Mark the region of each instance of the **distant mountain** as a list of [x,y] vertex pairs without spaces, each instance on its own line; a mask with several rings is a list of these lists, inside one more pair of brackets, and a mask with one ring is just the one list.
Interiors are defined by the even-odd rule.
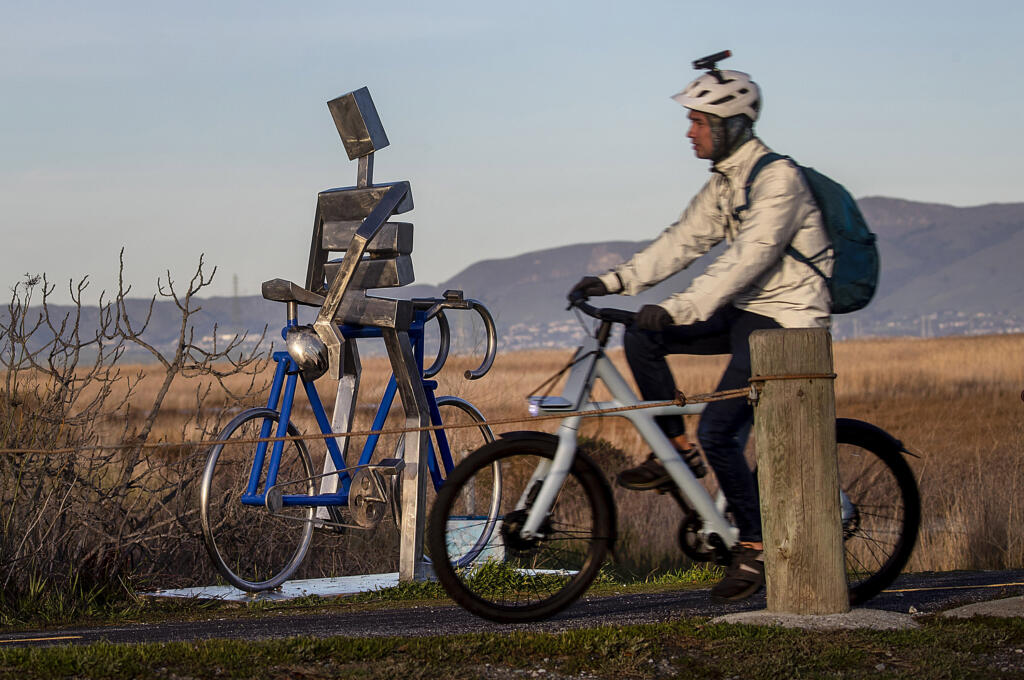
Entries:
[[[834,332],[839,338],[855,335],[935,335],[1024,331],[1024,270],[1019,261],[1024,252],[1024,203],[994,204],[966,208],[880,197],[860,198],[861,209],[878,237],[883,264],[878,294],[870,306],[860,312],[835,318]],[[581,336],[580,326],[566,309],[565,293],[583,275],[602,272],[627,259],[648,241],[614,241],[567,246],[477,262],[439,285],[414,285],[380,292],[384,295],[418,297],[438,295],[453,287],[487,304],[496,319],[504,348],[568,346]],[[275,340],[284,320],[284,306],[258,297],[201,299],[202,311],[194,317],[197,333],[212,342],[215,324],[221,336],[243,331],[258,335],[266,324]],[[685,287],[724,246],[719,247],[688,270],[675,275],[639,297],[608,297],[608,304],[634,309],[648,302],[656,302]],[[158,345],[173,341],[181,320],[172,302],[158,302],[147,335]],[[471,332],[471,322],[462,315],[451,315],[457,334]],[[145,301],[132,301],[134,313],[144,315]],[[312,321],[312,313],[307,310],[302,319]],[[652,225],[651,237],[657,236],[658,225]]]
[[[1024,203],[994,204],[966,208],[870,196],[857,201],[878,238],[882,264],[878,294],[869,307],[855,314],[835,317],[834,332],[839,337],[858,335],[905,335],[1008,332],[1024,331],[1024,269],[1018,261],[1024,254]],[[564,344],[577,335],[564,301],[566,291],[584,274],[601,272],[626,259],[648,242],[617,241],[561,247],[477,263],[438,286],[461,288],[490,305],[512,346]],[[610,297],[609,303],[633,309],[685,288],[725,246],[720,246],[689,268],[636,298]]]
[[871,197],[858,201],[866,218],[878,234],[883,267],[878,297],[865,312],[868,317],[945,313],[953,310],[968,313],[1003,313],[1017,318],[1024,317],[1024,269],[1019,261],[1024,252],[1024,203],[994,204],[965,208],[885,198]]

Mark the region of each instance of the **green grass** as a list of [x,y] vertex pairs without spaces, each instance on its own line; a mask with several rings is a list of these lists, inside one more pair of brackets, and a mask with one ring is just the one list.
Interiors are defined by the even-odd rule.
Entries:
[[508,633],[458,635],[446,637],[353,639],[341,637],[321,639],[296,638],[258,642],[214,641],[163,644],[66,646],[40,649],[0,649],[0,677],[41,679],[71,677],[106,678],[153,678],[198,677],[239,678],[433,678],[571,677],[776,678],[1024,678],[1024,638],[1024,621],[991,619],[953,620],[930,618],[918,630],[894,632],[855,631],[819,632],[706,623],[705,619],[687,619],[665,624],[592,628],[549,634],[510,628]]
[[[0,678],[173,678],[196,677],[241,678],[446,678],[568,677],[585,678],[988,678],[1024,678],[1024,621],[984,619],[958,620],[928,617],[920,630],[892,632],[855,631],[817,632],[708,623],[707,619],[693,618],[662,624],[590,628],[549,635],[511,626],[502,634],[474,634],[427,638],[299,638],[252,642],[225,640],[163,644],[58,646],[49,648],[5,648],[0,644]],[[94,597],[89,607],[71,607],[43,596],[49,589],[37,588],[42,605],[31,611],[51,626],[265,616],[278,613],[391,608],[448,602],[438,583],[422,581],[341,598],[308,597],[285,602],[231,603],[133,597],[129,595]],[[703,587],[721,577],[718,567],[701,567],[641,577],[625,576],[606,565],[590,592],[600,594]]]
[[139,603],[128,584],[121,582],[102,584],[84,584],[77,574],[72,574],[58,582],[32,577],[23,590],[14,595],[0,598],[0,627],[19,627],[101,619],[114,619],[137,608]]

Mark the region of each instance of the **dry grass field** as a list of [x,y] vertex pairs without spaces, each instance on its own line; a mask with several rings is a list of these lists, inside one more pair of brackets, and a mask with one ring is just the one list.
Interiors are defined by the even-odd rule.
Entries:
[[[838,415],[871,421],[900,439],[917,457],[909,460],[921,487],[923,515],[921,536],[908,568],[914,570],[1021,567],[1024,563],[1024,432],[1024,335],[928,339],[861,340],[838,343],[834,348]],[[154,585],[197,584],[215,578],[202,545],[196,511],[195,482],[207,450],[201,446],[147,452],[153,470],[162,459],[175,459],[182,478],[172,502],[137,500],[137,531],[144,532],[148,522],[165,533],[165,539],[134,554],[128,567],[145,571]],[[553,431],[557,421],[530,422],[524,397],[567,362],[569,351],[535,351],[500,354],[490,374],[476,382],[465,381],[462,372],[475,366],[476,358],[453,356],[440,376],[439,394],[454,394],[475,403],[489,418],[523,417],[522,424],[501,426],[495,430],[538,429]],[[640,574],[685,563],[675,543],[679,514],[672,500],[664,496],[618,491],[620,538],[618,557],[624,567]],[[209,440],[243,406],[264,404],[266,387],[248,388],[248,378],[228,378],[244,396],[241,403],[223,398],[215,391],[202,398],[208,378],[179,378],[164,399],[149,441]],[[319,533],[301,576],[393,570],[397,559],[397,532],[389,518],[372,533],[351,531],[343,535]],[[581,431],[588,438],[605,440],[612,446],[601,446],[597,458],[609,475],[645,457],[647,449],[624,419],[587,419]],[[111,443],[145,413],[163,378],[155,366],[122,367],[125,374],[141,374],[130,399],[141,407],[115,416],[102,427]],[[679,387],[690,394],[712,391],[724,364],[723,357],[673,357],[671,364]],[[364,358],[356,429],[367,429],[390,369],[386,358]],[[304,398],[299,395],[293,420],[305,432],[316,431]],[[327,378],[317,381],[329,411],[333,402]],[[396,404],[388,424],[401,425],[401,408]],[[612,357],[625,375],[629,375],[620,349]],[[381,443],[381,457],[388,457],[394,438]],[[315,460],[323,444],[309,444]],[[459,436],[472,439],[472,430]]]
[[[927,339],[898,339],[845,341],[834,346],[838,416],[868,420],[896,436],[918,457],[909,460],[921,487],[923,511],[922,531],[910,570],[1018,567],[1024,564],[1024,452],[1024,335]],[[498,431],[521,429],[555,430],[556,421],[528,422],[525,396],[563,366],[569,355],[567,351],[532,351],[501,354],[488,377],[472,383],[461,378],[463,370],[475,364],[473,358],[453,357],[440,377],[439,394],[454,394],[474,402],[489,418],[524,417],[526,423],[501,426]],[[619,492],[621,537],[619,556],[642,570],[677,564],[683,559],[674,544],[678,512],[671,500],[663,496]],[[609,441],[614,447],[599,456],[609,475],[646,455],[647,450],[624,418],[586,420],[581,434]],[[712,391],[725,361],[723,357],[673,357],[671,364],[679,387],[690,394]],[[201,433],[181,426],[194,401],[195,386],[183,381],[180,388],[169,395],[156,431],[168,439],[197,436]],[[363,359],[363,403],[359,409],[356,428],[368,428],[376,398],[390,370],[385,358]],[[305,431],[313,429],[309,413],[300,413],[296,419]],[[620,350],[612,355],[625,376],[629,374]],[[389,422],[401,422],[400,407],[396,406]],[[263,394],[252,394],[252,404],[263,403]],[[146,382],[142,382],[138,398],[145,399]],[[319,380],[319,388],[327,393],[327,380]],[[203,407],[216,410],[217,403],[206,403]],[[324,393],[328,408],[334,399]]]
[[[908,570],[1020,567],[1024,562],[1024,406],[1024,335],[927,339],[897,339],[849,341],[835,344],[837,415],[870,421],[899,438],[917,457],[909,460],[920,485],[923,511],[921,535]],[[641,566],[666,565],[680,558],[675,547],[676,509],[672,500],[654,495],[617,491],[622,547],[619,555]],[[502,389],[473,394],[487,414],[525,413],[524,395],[563,364],[566,353],[513,353],[501,358],[488,380]],[[670,361],[679,388],[691,394],[713,390],[725,361],[722,357],[675,357]],[[608,440],[627,455],[619,465],[640,460],[648,451],[624,418],[586,420],[581,434]],[[620,351],[613,358],[625,375],[629,373]],[[607,460],[609,469],[618,463]]]

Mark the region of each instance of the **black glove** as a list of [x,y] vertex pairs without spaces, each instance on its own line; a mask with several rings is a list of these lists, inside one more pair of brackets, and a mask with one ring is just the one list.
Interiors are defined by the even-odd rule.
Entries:
[[571,301],[576,294],[582,294],[585,298],[608,295],[609,291],[605,285],[599,278],[592,276],[585,276],[569,291],[568,297]]
[[649,304],[643,306],[636,315],[635,322],[640,329],[651,331],[661,331],[668,326],[673,325],[673,320],[671,316],[663,307],[656,305]]

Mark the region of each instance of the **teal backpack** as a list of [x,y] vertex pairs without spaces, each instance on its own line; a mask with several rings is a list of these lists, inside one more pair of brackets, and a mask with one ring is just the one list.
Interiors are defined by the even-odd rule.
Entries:
[[[879,256],[875,234],[871,232],[853,197],[843,186],[812,168],[801,166],[794,161],[794,165],[800,170],[822,215],[824,226],[831,242],[834,258],[832,277],[825,275],[813,262],[828,249],[811,256],[798,252],[792,245],[787,246],[786,253],[809,266],[813,271],[826,280],[831,296],[831,313],[836,314],[847,313],[863,309],[873,297],[877,287],[879,272]],[[770,151],[756,161],[745,184],[746,204],[735,211],[735,216],[739,219],[739,212],[747,208],[752,184],[761,170],[770,163],[783,159],[793,159]]]

